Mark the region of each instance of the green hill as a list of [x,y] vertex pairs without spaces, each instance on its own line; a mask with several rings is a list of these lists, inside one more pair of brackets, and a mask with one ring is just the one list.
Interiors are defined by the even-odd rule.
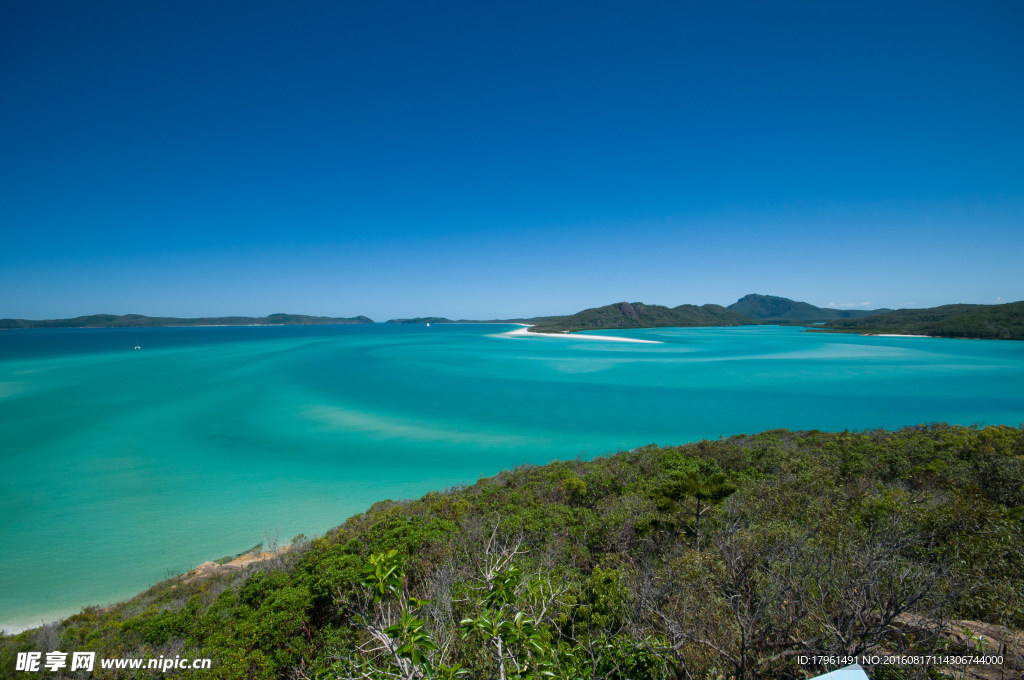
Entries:
[[[686,678],[793,680],[845,665],[798,658],[897,653],[911,655],[1002,655],[998,662],[955,677],[1021,678],[1024,612],[1024,429],[998,426],[981,429],[935,425],[888,431],[826,433],[778,431],[663,448],[653,445],[603,458],[520,467],[463,487],[404,502],[383,501],[315,541],[296,537],[289,552],[235,571],[212,564],[166,581],[118,606],[86,609],[62,622],[0,639],[0,678],[37,678],[40,673],[14,671],[18,652],[95,651],[98,658],[211,658],[219,680],[282,680],[294,678],[554,678],[660,680]],[[941,677],[942,662],[920,661],[908,669],[877,665],[870,673],[877,679]],[[152,678],[153,671],[99,670],[95,678]]]
[[848,332],[909,334],[956,338],[1001,339],[1024,340],[1024,301],[996,305],[980,305],[958,304],[922,309],[901,309],[863,319],[836,320],[825,325],[822,329]]
[[890,310],[844,310],[828,309],[780,297],[755,294],[748,294],[727,307],[713,304],[698,305],[686,304],[671,308],[665,306],[623,302],[584,310],[575,314],[561,317],[552,317],[536,324],[531,330],[537,332],[568,332],[599,329],[670,327],[729,326],[769,323],[791,323],[796,324],[817,323],[832,320],[865,317]]
[[570,332],[582,330],[634,328],[709,326],[731,326],[751,324],[751,320],[722,306],[710,304],[699,306],[686,304],[673,308],[657,305],[649,305],[639,302],[622,302],[589,309],[564,317],[555,317],[531,327],[532,332]]
[[839,319],[859,318],[889,311],[885,309],[875,310],[842,310],[818,307],[807,303],[770,295],[748,294],[727,308],[757,321],[765,322],[815,323]]
[[96,328],[141,327],[235,325],[304,325],[363,324],[374,323],[372,319],[365,316],[341,318],[278,313],[262,317],[247,317],[241,316],[190,318],[154,317],[134,314],[120,315],[97,314],[66,319],[42,320],[8,319],[0,319],[0,328]]

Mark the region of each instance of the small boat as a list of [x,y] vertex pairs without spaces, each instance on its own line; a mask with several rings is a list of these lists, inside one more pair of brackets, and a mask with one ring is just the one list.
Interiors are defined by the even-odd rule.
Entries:
[[430,324],[428,321],[426,324],[427,328],[428,326],[429,328]]

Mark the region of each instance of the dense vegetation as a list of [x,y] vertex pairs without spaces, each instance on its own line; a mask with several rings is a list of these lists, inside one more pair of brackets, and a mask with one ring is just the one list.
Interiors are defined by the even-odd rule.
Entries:
[[341,318],[278,313],[262,317],[252,317],[238,316],[193,318],[151,317],[137,314],[117,315],[102,314],[83,316],[67,319],[39,320],[11,319],[0,319],[0,328],[84,328],[192,326],[219,325],[314,325],[337,324],[365,324],[374,323],[372,319],[364,316]]
[[530,328],[535,332],[567,332],[594,329],[713,326],[730,326],[750,324],[750,320],[721,306],[709,304],[701,306],[683,305],[673,308],[636,302],[623,302],[596,308],[587,309],[570,316],[553,318]]
[[862,319],[839,320],[826,324],[825,328],[842,331],[864,333],[890,333],[913,334],[955,338],[1004,339],[1024,340],[1024,301],[997,305],[977,305],[957,304],[925,309],[902,309]]
[[585,310],[573,315],[551,318],[538,322],[531,330],[538,332],[567,332],[600,329],[669,327],[729,326],[765,323],[787,323],[800,324],[861,317],[885,312],[890,310],[840,310],[823,308],[781,297],[755,294],[748,294],[727,307],[711,304],[699,306],[686,304],[673,308],[656,305],[623,302]]
[[818,307],[805,302],[794,301],[783,297],[755,294],[748,294],[727,308],[758,322],[807,323],[814,323],[840,319],[848,319],[869,316],[889,311],[888,309],[870,310],[844,310]]
[[625,302],[585,310],[573,315],[543,319],[530,329],[536,332],[570,332],[583,330],[633,328],[724,326],[771,323],[796,324],[825,323],[819,330],[834,332],[918,334],[941,337],[995,339],[1024,339],[1024,301],[1000,305],[971,305],[961,304],[922,309],[837,310],[816,307],[807,303],[774,296],[749,294],[727,308],[716,305],[682,305],[674,308]]
[[[460,488],[405,502],[381,502],[315,541],[296,538],[292,552],[239,573],[202,580],[188,574],[165,582],[130,601],[107,609],[89,608],[61,623],[2,639],[0,676],[39,677],[13,671],[17,651],[94,650],[101,656],[185,655],[213,658],[211,677],[230,679],[313,678],[734,678],[804,678],[825,668],[800,662],[799,654],[964,651],[998,652],[1007,643],[1005,666],[976,669],[990,677],[1019,677],[1024,602],[1024,429],[998,426],[981,429],[938,425],[891,431],[825,433],[777,431],[666,448],[652,445],[600,459],[525,466]],[[934,677],[935,667],[871,668],[872,678]],[[118,677],[152,678],[151,671],[119,671]]]

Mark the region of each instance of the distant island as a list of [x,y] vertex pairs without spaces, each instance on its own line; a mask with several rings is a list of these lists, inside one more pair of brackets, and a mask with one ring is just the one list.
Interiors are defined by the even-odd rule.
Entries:
[[454,321],[444,317],[418,317],[414,318],[406,318],[390,319],[385,323],[416,325],[414,324],[437,323],[457,323]]
[[[925,335],[934,337],[1024,340],[1024,301],[994,305],[955,304],[923,309],[905,309],[845,310],[819,307],[779,296],[748,294],[727,307],[715,304],[684,304],[674,307],[636,302],[620,302],[583,310],[572,315],[485,320],[453,319],[437,316],[389,319],[386,323],[402,324],[453,323],[517,323],[530,325],[529,331],[540,333],[570,333],[589,330],[758,325],[817,325],[810,331],[869,334]],[[371,324],[375,322],[367,316],[331,317],[276,313],[263,317],[234,316],[193,318],[153,317],[135,314],[119,315],[101,314],[51,320],[0,319],[0,329],[29,328],[93,328],[203,326]]]
[[109,328],[142,327],[205,326],[285,325],[372,324],[373,320],[365,316],[342,318],[277,313],[262,317],[251,317],[241,316],[193,318],[153,317],[135,314],[120,315],[100,314],[64,319],[42,320],[8,319],[0,319],[0,329],[25,328]]

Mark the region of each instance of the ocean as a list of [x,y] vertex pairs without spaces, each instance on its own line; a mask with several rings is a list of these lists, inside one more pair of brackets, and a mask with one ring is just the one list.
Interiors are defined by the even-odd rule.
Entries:
[[414,498],[426,492],[466,484],[515,465],[604,455],[650,443],[668,445],[777,428],[830,430],[892,428],[942,421],[966,425],[1024,423],[1024,342],[815,334],[792,327],[682,328],[588,333],[658,341],[654,344],[507,335],[516,325],[376,325],[328,326],[0,330],[0,542],[0,626],[14,629],[129,597],[168,576],[263,543],[321,534],[380,500]]

